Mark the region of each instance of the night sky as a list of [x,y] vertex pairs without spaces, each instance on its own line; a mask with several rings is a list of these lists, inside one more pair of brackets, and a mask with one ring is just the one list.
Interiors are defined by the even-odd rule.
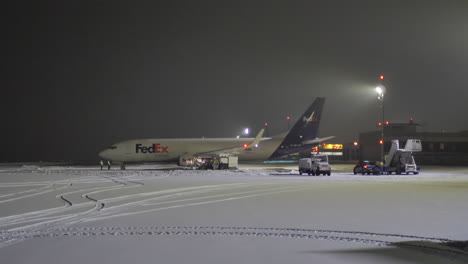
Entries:
[[397,0],[341,1],[41,1],[22,1],[2,7],[2,87],[1,112],[3,117],[0,161],[19,161],[98,160],[97,152],[117,141],[138,138],[193,137],[235,137],[245,127],[251,127],[256,132],[266,122],[270,122],[269,135],[287,130],[286,114],[296,120],[317,96],[327,97],[319,136],[337,136],[333,142],[345,143],[357,139],[359,132],[374,130],[380,118],[379,102],[375,90],[379,74],[384,74],[387,93],[385,98],[387,119],[392,122],[407,122],[412,116],[422,131],[432,132],[468,130],[468,1]]

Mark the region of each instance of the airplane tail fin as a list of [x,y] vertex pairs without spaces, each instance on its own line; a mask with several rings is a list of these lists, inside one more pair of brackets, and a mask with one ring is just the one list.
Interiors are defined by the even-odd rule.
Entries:
[[305,142],[311,142],[318,137],[318,131],[325,99],[324,97],[317,97],[295,124],[289,132],[285,137],[280,145],[272,155],[271,158],[276,157],[282,156],[295,152],[292,150],[299,150],[304,147]]
[[262,138],[263,134],[265,130],[266,129],[262,128],[255,138],[250,144],[248,147],[249,148],[257,147],[259,144]]

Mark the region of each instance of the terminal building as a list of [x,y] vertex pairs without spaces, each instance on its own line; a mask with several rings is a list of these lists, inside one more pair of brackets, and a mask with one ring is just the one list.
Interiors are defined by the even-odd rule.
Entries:
[[[384,126],[384,137],[383,142],[385,155],[389,152],[392,140],[399,140],[400,148],[403,148],[407,139],[420,139],[422,143],[422,151],[414,153],[415,160],[418,165],[468,165],[468,131],[464,131],[452,133],[438,132],[418,132],[419,125],[410,120],[409,123],[396,123],[378,124]],[[378,130],[359,134],[359,149],[357,152],[361,160],[373,160],[377,161],[381,160],[381,147],[380,143],[381,135],[381,129]],[[351,147],[348,151],[356,151]]]

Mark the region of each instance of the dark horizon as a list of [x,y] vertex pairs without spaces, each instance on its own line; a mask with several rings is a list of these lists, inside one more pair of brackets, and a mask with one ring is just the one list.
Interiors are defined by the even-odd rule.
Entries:
[[387,92],[385,99],[386,119],[392,122],[407,122],[411,116],[427,132],[453,132],[468,130],[466,119],[468,90],[468,35],[463,32],[468,26],[468,1],[372,1],[368,0],[320,2],[310,1],[267,2],[259,1],[184,1],[175,3],[110,1],[89,1],[67,2],[47,1],[10,3],[3,19],[6,26],[3,51],[4,67],[2,112],[5,117],[0,161],[14,161],[99,160],[97,152],[118,141],[135,138],[200,137],[235,137],[245,127],[251,127],[254,133],[268,121],[270,136],[287,128],[286,115],[296,120],[316,97],[327,97],[319,132],[321,137],[334,136],[336,142],[352,142],[362,132],[375,130],[380,117],[379,103],[374,89],[383,73]]

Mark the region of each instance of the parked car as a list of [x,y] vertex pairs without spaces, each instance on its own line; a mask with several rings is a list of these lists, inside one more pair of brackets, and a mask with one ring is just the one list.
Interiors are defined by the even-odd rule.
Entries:
[[379,166],[378,162],[365,160],[363,161],[359,161],[358,164],[356,164],[353,170],[353,172],[355,175],[359,173],[362,173],[362,175],[366,175],[364,174],[371,175],[369,174],[377,175],[381,174],[382,170],[382,168],[383,167]]

